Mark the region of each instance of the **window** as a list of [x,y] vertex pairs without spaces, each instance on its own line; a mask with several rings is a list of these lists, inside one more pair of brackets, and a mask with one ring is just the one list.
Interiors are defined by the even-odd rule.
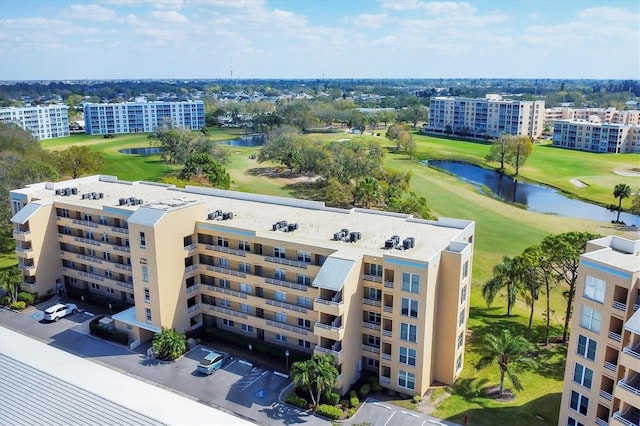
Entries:
[[588,398],[578,392],[572,391],[570,401],[570,407],[576,411],[584,415],[587,415],[589,401]]
[[107,225],[107,220],[106,216],[102,215],[101,216],[100,214],[99,219],[100,224],[105,225]]
[[245,324],[241,324],[241,330],[250,333],[254,332],[253,331],[253,326]]
[[587,275],[585,281],[584,297],[598,302],[603,303],[604,301],[606,286],[606,281]]
[[252,294],[252,286],[248,284],[244,283],[241,283],[240,286],[240,292],[250,294]]
[[152,320],[152,316],[150,307],[145,309],[146,320],[147,322],[151,322]]
[[284,248],[276,247],[274,249],[274,257],[279,258],[286,258],[286,253]]
[[311,347],[311,343],[308,341],[304,341],[306,340],[299,339],[298,341],[298,345],[304,348],[310,349]]
[[241,304],[240,307],[241,312],[247,313],[248,314],[252,314],[252,306],[251,306],[247,304]]
[[399,373],[398,382],[398,386],[410,389],[415,389],[415,374],[400,370]]
[[109,241],[109,235],[107,234],[102,234],[102,241],[108,243]]
[[103,252],[103,258],[109,262],[111,257],[109,252]]
[[242,251],[249,251],[251,250],[249,242],[245,241],[239,241],[238,245],[238,249]]
[[417,340],[417,327],[418,326],[405,323],[401,323],[401,331],[400,336],[401,340],[409,341],[415,343]]
[[367,314],[368,320],[368,322],[379,324],[381,323],[381,315],[380,313],[372,312],[368,311],[368,316]]
[[92,216],[90,214],[86,213],[84,213],[84,221],[92,222]]
[[469,269],[469,262],[468,260],[463,264],[462,273],[462,278],[464,279],[468,277]]
[[95,240],[93,231],[87,231],[86,234],[86,238],[91,240]]
[[146,302],[150,302],[150,292],[149,288],[144,288],[144,301]]
[[275,315],[275,321],[283,323],[286,323],[287,321],[287,314],[283,312],[276,312]]
[[227,327],[234,327],[234,322],[231,320],[224,318],[222,320],[222,324]]
[[459,326],[461,326],[464,324],[466,313],[466,308],[462,308],[462,309],[459,315]]
[[276,340],[281,342],[285,342],[287,341],[287,337],[284,335],[280,334],[276,334]]
[[457,343],[457,347],[458,349],[461,348],[464,342],[464,332],[460,332],[460,334],[458,336]]
[[95,283],[91,283],[91,287],[96,290],[99,290],[100,288],[100,286],[99,285]]
[[140,232],[139,235],[140,248],[146,249],[146,239],[145,234],[144,232]]
[[91,248],[90,247],[87,251],[87,255],[91,257],[95,257],[96,254],[95,249]]
[[307,308],[311,308],[312,306],[312,302],[311,298],[306,297],[302,296],[297,296],[297,302],[298,306],[302,306]]
[[574,369],[574,373],[573,377],[573,381],[591,390],[592,381],[593,377],[593,371],[590,369],[576,362]]
[[148,267],[147,265],[142,265],[142,280],[145,282],[149,282],[149,278]]
[[456,362],[456,372],[460,370],[462,367],[462,355],[458,355]]
[[218,258],[218,266],[224,268],[229,268],[229,259],[225,258]]
[[580,422],[579,422],[573,418],[572,417],[568,417],[567,422],[567,426],[584,426],[584,424]]
[[371,346],[374,346],[379,347],[380,345],[380,337],[372,335],[367,335],[367,344]]
[[379,368],[379,360],[377,359],[367,357],[366,360],[367,366],[373,368]]
[[383,268],[382,265],[376,264],[366,264],[366,271],[368,275],[377,276],[377,277],[381,277],[383,272]]
[[579,335],[577,349],[577,354],[583,357],[594,361],[596,356],[597,345],[597,341],[591,339],[582,335]]
[[467,285],[464,285],[461,291],[460,304],[462,304],[466,301],[467,297]]
[[302,318],[298,318],[298,325],[301,327],[310,328],[311,326],[311,321],[307,319]]
[[111,288],[107,287],[106,290],[107,293],[110,294],[114,294],[114,290]]
[[279,280],[286,280],[286,271],[281,269],[276,269],[274,272],[274,279]]
[[226,299],[220,299],[219,302],[219,306],[227,308],[231,308],[232,304],[230,300]]
[[580,324],[581,326],[597,333],[599,333],[600,329],[601,317],[601,312],[587,305],[582,305],[581,311]]
[[411,366],[415,366],[416,364],[416,351],[417,350],[404,347],[400,347],[399,352],[399,362],[402,364],[410,365]]
[[311,263],[311,253],[309,252],[298,251],[297,255],[297,259],[298,261],[307,263]]
[[275,296],[274,296],[276,301],[286,302],[286,292],[282,291],[275,291]]
[[105,270],[105,277],[110,278],[112,278],[112,271],[108,270]]
[[221,237],[217,237],[217,245],[220,246],[225,247],[229,247],[229,244],[228,239]]
[[418,316],[418,300],[415,300],[406,298],[402,298],[402,308],[401,315],[417,318]]
[[311,277],[306,275],[297,274],[297,284],[308,285],[306,286],[311,285]]
[[239,262],[238,266],[238,270],[242,272],[249,273],[251,273],[251,264],[250,264],[243,262]]
[[366,294],[368,299],[380,301],[382,297],[382,291],[379,289],[378,289],[370,287],[366,288]]
[[226,279],[218,279],[218,281],[219,287],[224,288],[230,288],[230,281]]
[[419,293],[419,277],[417,274],[407,273],[403,273],[402,286],[402,290],[414,293]]

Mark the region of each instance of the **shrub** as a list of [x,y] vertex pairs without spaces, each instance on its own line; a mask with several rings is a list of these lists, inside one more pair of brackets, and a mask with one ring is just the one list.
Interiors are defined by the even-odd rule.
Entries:
[[294,392],[290,393],[286,400],[286,402],[292,405],[302,408],[306,408],[308,405],[307,401],[303,398],[299,396]]
[[1,298],[0,299],[0,304],[5,305],[6,305],[10,304],[10,300],[9,296],[5,296]]
[[17,296],[18,301],[24,301],[27,305],[31,305],[34,303],[35,299],[35,295],[31,293],[25,292],[19,292]]
[[340,418],[343,412],[340,408],[331,405],[325,404],[323,404],[319,406],[317,410],[317,414],[327,417],[331,419],[336,420]]
[[360,402],[358,398],[355,390],[350,391],[350,395],[349,404],[351,408],[354,408],[358,406]]
[[340,405],[341,405],[343,410],[347,410],[349,407],[349,400],[345,399],[340,401]]
[[382,390],[382,386],[377,382],[373,383],[372,383],[371,387],[373,392],[381,392]]
[[327,404],[332,405],[336,405],[339,403],[340,399],[340,395],[336,392],[331,391],[325,394]]
[[27,304],[23,301],[17,301],[12,303],[11,302],[10,308],[16,310],[21,310],[25,309],[26,305]]
[[100,315],[91,320],[89,324],[90,333],[95,336],[120,343],[124,345],[128,345],[129,339],[127,333],[122,332],[118,330],[114,330],[103,327],[98,324],[100,320],[106,316],[104,315]]
[[348,412],[347,417],[350,418],[354,416],[356,411],[356,409],[354,408],[350,408]]
[[368,383],[371,385],[375,384],[373,383],[378,383],[378,378],[375,376],[370,376],[368,379]]
[[365,384],[360,388],[359,393],[362,398],[365,398],[371,391],[371,385],[367,383],[368,384]]
[[413,398],[413,403],[416,404],[420,404],[418,403],[422,402],[422,396],[420,395],[414,395]]

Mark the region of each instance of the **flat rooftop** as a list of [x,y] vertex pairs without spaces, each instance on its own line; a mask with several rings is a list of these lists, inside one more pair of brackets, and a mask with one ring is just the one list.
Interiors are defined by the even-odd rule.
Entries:
[[[142,208],[157,220],[164,213],[202,202],[209,213],[218,210],[233,213],[233,220],[209,220],[204,216],[201,221],[212,225],[253,231],[259,236],[329,248],[346,252],[352,251],[380,256],[384,253],[394,256],[427,260],[445,249],[458,250],[449,246],[452,241],[459,241],[473,232],[474,221],[456,219],[440,218],[436,221],[417,219],[409,215],[361,209],[339,209],[326,207],[320,202],[198,187],[179,188],[155,183],[119,181],[113,176],[97,175],[63,182],[35,184],[12,192],[11,198],[20,198],[20,194],[31,194],[33,202],[44,204],[54,203],[58,206],[68,205],[108,211],[113,214],[114,210],[132,214]],[[415,247],[408,250],[385,249],[385,241],[397,234],[401,241],[408,237],[415,237]],[[361,239],[353,243],[332,240],[334,234],[343,229],[361,233]],[[295,232],[272,231],[273,224],[282,220],[299,225]],[[55,190],[76,187],[78,194],[66,196],[56,195]],[[143,200],[140,205],[120,205],[120,198],[133,198]],[[95,193],[104,196],[98,199],[83,199],[81,195]]]
[[582,255],[583,259],[587,259],[599,262],[632,273],[640,271],[640,240],[631,240],[616,236],[610,236],[599,238],[590,242],[603,247]]

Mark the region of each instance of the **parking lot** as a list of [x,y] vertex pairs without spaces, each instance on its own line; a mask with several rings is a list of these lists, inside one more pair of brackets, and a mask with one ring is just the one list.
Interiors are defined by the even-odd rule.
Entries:
[[372,425],[387,426],[438,426],[451,425],[452,423],[446,422],[433,418],[424,415],[413,411],[407,410],[397,406],[377,401],[373,398],[369,398],[366,405],[366,409],[359,411],[357,415],[353,418],[353,423],[368,423]]

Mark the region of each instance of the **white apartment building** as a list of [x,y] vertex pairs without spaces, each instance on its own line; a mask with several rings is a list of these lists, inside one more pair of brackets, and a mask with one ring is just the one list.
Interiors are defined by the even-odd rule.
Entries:
[[204,101],[185,101],[183,102],[138,102],[116,103],[87,103],[83,104],[85,123],[85,133],[94,135],[153,132],[160,125],[166,122],[171,122],[175,125],[193,130],[200,130],[205,126],[204,115]]
[[576,109],[566,106],[558,107],[545,109],[545,121],[566,120],[581,120],[594,122],[599,120],[600,122],[633,125],[640,125],[640,110],[632,110],[620,111],[613,107],[605,108],[580,108]]
[[426,133],[449,133],[462,134],[477,138],[496,137],[505,134],[529,136],[533,139],[537,139],[541,136],[544,129],[544,101],[526,101],[504,100],[498,95],[490,94],[483,98],[432,97],[430,101],[430,123],[423,128]]
[[68,107],[65,105],[51,105],[47,106],[9,107],[4,108],[0,108],[0,122],[9,123],[15,123],[22,128],[31,132],[39,140],[56,138],[69,136]]
[[608,153],[640,153],[640,125],[632,125],[613,123],[602,123],[595,117],[595,121],[575,120],[556,120],[554,124],[553,137],[553,145],[558,147],[586,151]]

